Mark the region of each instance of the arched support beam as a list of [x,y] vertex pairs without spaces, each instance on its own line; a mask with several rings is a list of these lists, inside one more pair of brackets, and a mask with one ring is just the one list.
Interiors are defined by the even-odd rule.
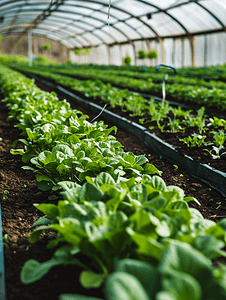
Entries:
[[[107,25],[106,24],[103,20],[98,18],[92,17],[92,19],[93,19],[102,23],[103,23],[103,25],[99,27],[94,27],[95,30],[98,29],[104,32],[105,35],[106,33],[107,32],[103,31],[103,27]],[[114,29],[124,36],[127,41],[130,41],[130,39],[124,32],[113,25],[111,25]],[[90,23],[80,20],[76,20],[76,23],[77,22],[91,26]],[[22,14],[21,15],[25,14],[27,11],[27,13],[31,13],[31,9],[24,9]],[[71,14],[71,12],[70,11],[66,11],[60,10],[59,13],[67,14]],[[57,19],[62,19],[62,21],[65,21],[65,18],[57,16],[51,16]],[[87,33],[93,33],[94,30],[87,30],[83,28],[84,32]],[[76,15],[87,17],[91,17],[87,15],[87,16],[80,13],[73,13]],[[106,43],[106,42],[101,39],[97,34],[95,34],[99,39],[101,42]],[[34,12],[38,12],[43,10],[37,9],[33,9]],[[66,19],[75,22],[75,20],[72,18],[68,18]],[[117,43],[117,41],[111,34],[111,38]],[[31,28],[35,28],[40,25],[40,22],[37,26]],[[83,35],[81,34],[76,34],[79,35]],[[9,11],[8,12],[9,14]]]

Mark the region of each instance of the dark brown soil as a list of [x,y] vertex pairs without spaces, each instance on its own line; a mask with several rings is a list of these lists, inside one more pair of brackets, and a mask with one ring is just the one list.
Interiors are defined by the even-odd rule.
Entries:
[[[40,262],[47,261],[51,256],[54,250],[47,250],[46,247],[47,242],[54,237],[49,234],[43,234],[38,242],[34,245],[29,243],[28,238],[31,232],[30,227],[41,215],[33,206],[33,203],[49,202],[48,197],[51,193],[39,191],[35,184],[35,175],[30,171],[20,169],[23,165],[20,156],[12,156],[9,152],[13,141],[19,138],[19,131],[14,126],[14,122],[6,122],[7,114],[7,110],[4,104],[0,102],[0,137],[3,139],[0,142],[0,189],[2,212],[3,235],[7,234],[7,241],[8,247],[4,247],[5,263],[6,287],[6,295],[8,300],[19,300],[17,299],[30,300],[49,299],[57,300],[59,295],[63,293],[73,293],[101,297],[101,290],[85,290],[79,285],[78,280],[80,270],[76,267],[55,267],[42,279],[35,283],[28,285],[23,285],[20,281],[20,272],[24,262],[30,259],[36,259]],[[190,202],[190,206],[198,208],[205,218],[217,221],[226,216],[226,203],[224,197],[219,193],[210,188],[205,184],[193,178],[185,171],[179,168],[177,169],[167,161],[161,158],[150,149],[143,145],[131,134],[119,128],[116,137],[124,146],[124,151],[132,151],[135,155],[146,154],[150,162],[163,172],[162,177],[165,181],[167,185],[176,185],[182,188],[185,192],[186,196],[192,196],[198,199],[202,205],[199,208],[196,204]],[[83,108],[71,103],[72,107],[80,110],[84,113],[89,115],[91,120],[94,116],[92,112],[88,111]],[[8,189],[8,199],[3,200],[3,192]],[[39,85],[44,89],[46,87]]]

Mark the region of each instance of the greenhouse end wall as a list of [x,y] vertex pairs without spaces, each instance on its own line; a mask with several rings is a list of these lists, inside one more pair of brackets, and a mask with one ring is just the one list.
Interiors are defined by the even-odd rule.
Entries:
[[[183,38],[167,38],[160,42],[156,40],[150,41],[146,40],[131,42],[128,44],[118,44],[110,46],[102,45],[98,47],[90,48],[90,51],[88,55],[75,55],[71,50],[70,57],[73,63],[84,64],[90,63],[102,65],[123,65],[123,60],[128,54],[131,58],[131,65],[143,66],[156,66],[161,63],[171,65],[177,68],[184,67],[188,67],[192,66],[192,58],[191,43],[188,37]],[[196,67],[201,67],[215,65],[222,65],[226,63],[226,33],[222,32],[218,33],[194,36],[193,44],[194,46],[194,56],[193,65]],[[138,51],[142,49],[146,52],[150,50],[157,50],[159,58],[151,60],[147,58],[143,59],[138,59]]]

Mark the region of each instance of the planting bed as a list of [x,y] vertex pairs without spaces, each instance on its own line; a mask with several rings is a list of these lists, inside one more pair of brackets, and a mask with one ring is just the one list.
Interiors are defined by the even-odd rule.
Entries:
[[[1,113],[0,118],[0,136],[2,140],[0,143],[1,166],[0,181],[0,195],[4,194],[6,199],[1,199],[2,209],[3,235],[7,234],[7,238],[6,242],[9,246],[5,248],[6,292],[7,299],[58,299],[58,295],[65,293],[77,293],[101,297],[101,290],[85,290],[78,284],[78,278],[80,270],[76,267],[55,267],[43,278],[34,284],[24,285],[20,282],[20,271],[25,261],[31,258],[36,259],[41,262],[49,259],[54,251],[46,249],[47,241],[55,237],[51,234],[42,234],[41,238],[36,244],[32,245],[28,242],[28,237],[31,232],[29,228],[41,215],[36,209],[32,207],[32,203],[37,203],[48,202],[48,197],[52,192],[40,192],[35,185],[35,175],[31,172],[20,169],[23,164],[19,156],[12,156],[9,152],[13,141],[19,137],[19,130],[13,127],[14,123],[5,121],[7,116],[7,110],[2,102],[0,108]],[[125,151],[131,151],[136,155],[145,154],[149,159],[159,170],[163,171],[162,177],[167,185],[173,184],[182,188],[185,192],[186,196],[192,196],[200,200],[201,206],[199,207],[192,201],[189,206],[198,208],[205,218],[217,221],[225,217],[226,208],[225,199],[216,191],[210,190],[208,186],[191,177],[188,173],[179,168],[177,168],[165,160],[161,158],[150,149],[143,145],[132,135],[122,130],[118,130],[116,135],[118,140],[123,144]],[[89,115],[91,120],[95,116],[92,112],[87,111],[71,102],[72,107],[80,110]],[[40,88],[47,89],[42,84]],[[8,194],[4,191],[8,190]]]
[[[203,151],[203,149],[211,150],[212,146],[189,147],[184,143],[179,140],[187,137],[193,133],[198,131],[198,127],[189,127],[183,132],[170,132],[172,131],[167,124],[169,121],[167,117],[164,121],[160,121],[160,125],[165,127],[163,133],[158,127],[156,122],[150,122],[142,124],[148,131],[157,136],[166,142],[171,145],[176,149],[183,155],[187,155],[193,158],[196,162],[210,165],[212,167],[225,173],[226,167],[226,154],[222,155],[220,159],[212,159],[211,155],[207,151]],[[150,119],[149,114],[135,117],[130,117],[132,111],[124,111],[119,107],[112,108],[108,104],[107,109],[114,113],[127,119],[135,122],[139,124],[139,119]],[[205,114],[214,115],[226,118],[226,111],[219,110],[215,107],[210,107],[205,109]],[[188,107],[195,111],[201,108],[203,106],[194,102],[182,101],[180,99],[179,103]],[[201,133],[206,136],[205,141],[213,141],[213,133],[210,131],[215,129],[210,126],[208,131]],[[101,106],[105,106],[105,102],[98,97],[96,99],[90,98],[85,98]],[[75,94],[84,98],[83,94],[72,89],[68,86],[64,87]],[[48,78],[47,80],[55,85],[59,84],[53,80]],[[167,116],[172,120],[174,119],[172,112]],[[27,72],[21,72],[26,75],[31,76]],[[36,78],[43,77],[39,75],[37,76],[35,75]]]
[[[8,246],[4,248],[5,262],[6,288],[6,295],[8,300],[17,299],[50,299],[58,299],[58,295],[65,293],[78,293],[95,296],[101,296],[101,290],[86,290],[81,287],[78,282],[78,278],[80,270],[76,267],[65,267],[59,266],[54,268],[43,278],[34,284],[24,285],[20,282],[20,272],[24,262],[31,258],[36,259],[41,262],[49,259],[54,251],[46,250],[46,243],[52,238],[51,234],[43,234],[39,241],[35,245],[28,243],[28,238],[31,231],[29,228],[41,215],[32,205],[32,203],[39,203],[47,201],[50,192],[40,192],[35,185],[35,175],[31,172],[20,169],[23,164],[20,157],[16,156],[12,156],[9,152],[13,141],[18,138],[19,134],[18,129],[13,127],[14,123],[5,121],[7,116],[7,110],[2,102],[0,108],[1,113],[0,118],[1,153],[0,194],[3,195],[4,191],[8,190],[7,199],[3,200],[1,196],[2,212],[3,235],[7,234],[7,241]],[[186,194],[197,198],[201,204],[200,208],[192,201],[190,205],[199,209],[204,217],[215,221],[219,220],[225,216],[226,206],[224,199],[219,193],[213,190],[210,191],[208,186],[191,177],[188,173],[179,168],[178,170],[168,162],[143,145],[132,135],[122,130],[118,130],[117,138],[124,146],[125,151],[133,151],[136,155],[143,154],[150,154],[149,159],[157,168],[163,171],[162,177],[167,184],[173,184],[179,186],[184,190]],[[95,116],[90,112],[85,111],[84,108],[75,106],[76,108],[90,115],[91,119]]]

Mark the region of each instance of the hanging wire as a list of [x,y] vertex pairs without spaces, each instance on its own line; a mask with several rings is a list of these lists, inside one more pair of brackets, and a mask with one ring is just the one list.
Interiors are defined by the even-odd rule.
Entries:
[[111,4],[111,0],[109,0],[109,4],[108,13],[108,20],[110,17],[110,12]]
[[110,12],[111,4],[111,0],[109,0],[108,14],[107,21],[108,19],[108,24],[109,34],[111,34],[110,31],[110,22],[109,24],[110,16]]

